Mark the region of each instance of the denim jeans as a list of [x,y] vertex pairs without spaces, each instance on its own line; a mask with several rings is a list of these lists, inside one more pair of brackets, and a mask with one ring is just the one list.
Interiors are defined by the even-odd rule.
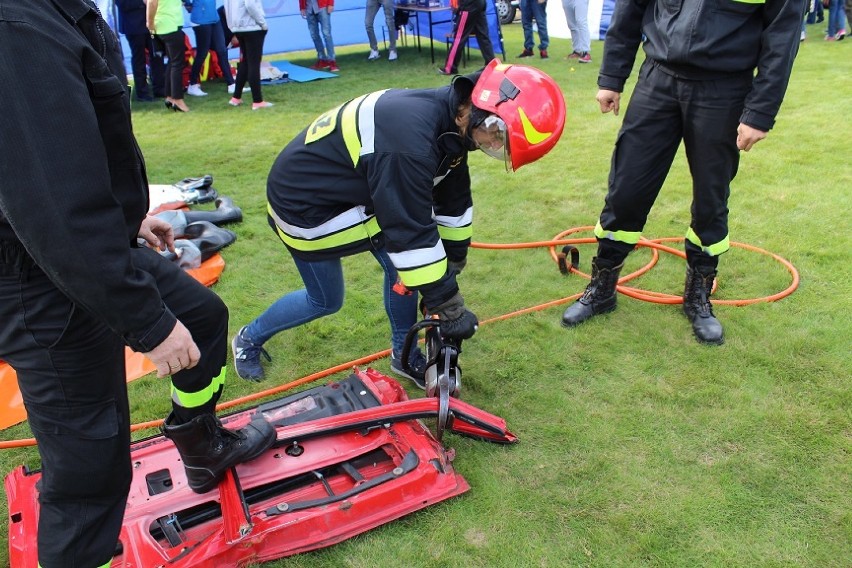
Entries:
[[535,20],[540,42],[539,47],[540,50],[546,50],[549,45],[549,38],[547,28],[546,1],[539,3],[538,0],[521,0],[520,4],[524,37],[524,48],[530,50],[534,49],[533,24],[533,19]]
[[331,16],[326,9],[320,8],[318,13],[312,13],[308,12],[306,15],[309,31],[317,52],[318,59],[325,60],[335,60],[334,46],[331,31]]
[[388,32],[390,43],[390,50],[396,50],[396,28],[394,18],[394,4],[392,0],[367,0],[365,15],[365,26],[369,44],[371,49],[377,51],[378,49],[377,39],[374,28],[374,21],[379,9],[380,3],[384,8],[385,22]]
[[[263,344],[280,331],[292,328],[339,311],[343,304],[345,290],[341,260],[305,261],[294,256],[293,259],[305,285],[304,289],[292,292],[278,299],[262,314],[246,327],[244,337],[256,345]],[[393,350],[401,354],[406,334],[418,317],[418,294],[414,292],[406,296],[393,291],[393,287],[397,280],[397,272],[385,249],[371,251],[385,272],[383,289],[384,305],[391,326]]]
[[828,17],[827,36],[833,36],[841,30],[845,29],[845,13],[843,0],[831,0],[828,10],[829,12]]

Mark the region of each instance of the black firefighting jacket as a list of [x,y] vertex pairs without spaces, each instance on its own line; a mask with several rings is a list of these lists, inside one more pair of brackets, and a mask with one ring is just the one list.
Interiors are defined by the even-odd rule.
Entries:
[[22,248],[65,295],[109,326],[137,351],[150,351],[167,337],[177,321],[164,304],[152,276],[134,266],[131,250],[148,207],[148,186],[143,159],[132,132],[125,73],[118,39],[86,0],[0,0],[0,74],[5,78],[0,85],[0,209],[0,245]]
[[308,260],[337,258],[384,246],[405,285],[421,292],[427,306],[439,305],[458,291],[454,275],[447,272],[447,260],[458,261],[465,259],[472,232],[472,203],[467,156],[469,147],[459,135],[454,119],[459,102],[469,96],[475,79],[458,77],[452,86],[436,89],[380,91],[361,96],[323,114],[284,148],[269,173],[267,189],[270,223],[293,254]]
[[667,73],[687,79],[717,79],[736,74],[756,74],[740,122],[764,131],[771,130],[784,96],[798,46],[805,0],[618,0],[606,36],[603,60],[598,80],[599,88],[621,92],[633,66],[638,47],[641,41],[647,58],[656,62]]

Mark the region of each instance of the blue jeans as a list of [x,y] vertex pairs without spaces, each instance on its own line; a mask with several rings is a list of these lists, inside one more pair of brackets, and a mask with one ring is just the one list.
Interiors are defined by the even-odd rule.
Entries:
[[520,4],[524,37],[524,48],[531,51],[534,47],[533,28],[533,19],[535,20],[540,41],[539,50],[546,50],[549,45],[549,38],[547,30],[546,1],[539,3],[538,0],[521,0]]
[[[331,16],[326,9],[320,8],[318,13],[307,13],[306,17],[310,34],[316,50],[318,59],[325,60],[335,60],[334,46],[331,31]],[[322,38],[320,37],[321,32]]]
[[843,29],[845,29],[845,13],[843,0],[831,0],[828,10],[829,11],[828,20],[827,35],[833,36]]
[[[293,259],[305,285],[304,289],[292,292],[280,298],[245,328],[244,337],[256,345],[261,345],[279,332],[337,312],[342,308],[345,290],[341,260],[305,261],[294,256]],[[385,310],[390,321],[392,345],[395,352],[401,353],[406,334],[418,319],[418,294],[414,292],[406,296],[393,291],[393,287],[397,280],[397,272],[385,249],[371,251],[385,272],[383,292]]]

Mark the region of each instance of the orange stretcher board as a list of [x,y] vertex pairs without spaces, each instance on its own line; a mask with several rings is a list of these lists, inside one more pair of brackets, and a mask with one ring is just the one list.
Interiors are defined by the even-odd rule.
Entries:
[[[26,412],[18,385],[15,371],[5,362],[0,361],[0,430],[5,429],[26,420]],[[187,272],[204,285],[209,287],[217,281],[225,267],[225,263],[220,254],[216,254],[202,264],[199,268],[187,270]],[[125,356],[126,376],[127,382],[140,378],[156,370],[154,364],[143,355],[126,348]]]

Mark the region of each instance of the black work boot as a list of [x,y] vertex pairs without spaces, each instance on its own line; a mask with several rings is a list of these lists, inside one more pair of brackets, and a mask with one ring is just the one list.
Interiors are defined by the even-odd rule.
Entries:
[[199,221],[207,221],[216,225],[220,225],[237,222],[241,222],[243,217],[241,209],[234,204],[232,199],[228,197],[222,197],[215,200],[216,209],[212,211],[184,211],[187,224],[193,223]]
[[699,342],[711,344],[720,345],[724,343],[723,330],[721,323],[714,316],[711,303],[709,299],[716,273],[713,267],[699,265],[694,268],[688,266],[687,270],[683,300],[683,311],[692,324],[694,333]]
[[173,441],[182,458],[190,488],[197,493],[205,493],[216,487],[230,467],[252,460],[260,455],[274,443],[276,436],[275,428],[263,419],[256,419],[238,431],[227,430],[213,414],[205,413],[184,424],[174,425],[175,415],[173,411],[166,420],[162,428],[163,434]]
[[623,264],[614,265],[615,262],[595,256],[592,261],[592,270],[591,281],[587,286],[582,297],[565,311],[562,318],[562,325],[566,327],[573,327],[585,321],[595,315],[606,313],[614,310],[616,306],[617,294],[616,287]]

